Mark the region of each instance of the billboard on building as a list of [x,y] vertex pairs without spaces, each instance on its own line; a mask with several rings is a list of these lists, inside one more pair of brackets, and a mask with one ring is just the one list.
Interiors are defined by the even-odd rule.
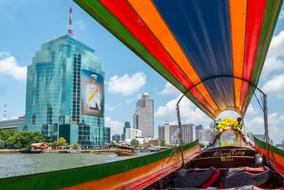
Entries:
[[103,86],[104,82],[103,80],[103,76],[99,74],[92,71],[82,69],[81,74],[81,113],[84,115],[98,116],[102,116],[103,114],[103,100],[104,96],[103,91],[104,93]]

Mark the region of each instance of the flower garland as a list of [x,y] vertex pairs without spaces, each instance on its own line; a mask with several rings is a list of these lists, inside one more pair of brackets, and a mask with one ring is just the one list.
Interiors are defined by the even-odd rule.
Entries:
[[229,128],[233,128],[232,129],[241,131],[242,127],[240,123],[235,119],[231,118],[225,118],[223,119],[217,124],[216,129],[220,132],[222,132]]

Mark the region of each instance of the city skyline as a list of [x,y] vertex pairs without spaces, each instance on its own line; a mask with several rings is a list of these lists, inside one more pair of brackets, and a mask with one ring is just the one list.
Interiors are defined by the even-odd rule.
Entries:
[[[26,66],[31,64],[32,57],[35,51],[39,49],[41,44],[51,39],[67,33],[68,15],[68,8],[73,6],[74,34],[83,42],[94,48],[105,72],[106,100],[105,120],[106,126],[112,127],[112,134],[116,133],[121,134],[123,129],[123,125],[125,121],[132,121],[132,115],[135,110],[135,103],[142,93],[147,91],[155,101],[155,123],[154,125],[156,138],[158,125],[167,120],[172,123],[176,123],[175,104],[180,96],[179,92],[148,66],[139,58],[92,19],[76,5],[72,2],[56,2],[44,1],[40,2],[32,1],[28,2],[27,1],[11,1],[0,1],[0,22],[4,24],[0,34],[0,91],[2,92],[0,96],[0,101],[1,119],[3,114],[2,108],[7,104],[7,112],[8,118],[23,116],[25,108],[25,90]],[[281,141],[283,136],[284,114],[283,104],[284,78],[283,48],[284,44],[284,14],[281,14],[273,38],[259,86],[265,90],[268,94],[270,122],[270,135],[276,143]],[[190,102],[183,99],[181,106],[183,123],[189,123],[201,124],[206,127],[209,125],[210,119]],[[250,126],[248,130],[258,133],[263,132],[261,111],[254,99],[247,113],[246,126]]]

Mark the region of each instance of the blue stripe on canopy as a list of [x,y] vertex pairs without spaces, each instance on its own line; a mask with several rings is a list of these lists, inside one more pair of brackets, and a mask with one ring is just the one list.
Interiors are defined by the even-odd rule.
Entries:
[[[175,1],[169,0],[154,0],[155,5],[171,30],[196,71],[202,80],[212,76],[225,75],[233,75],[231,34],[230,27],[230,18],[228,0],[219,0],[215,1],[209,0],[179,0]],[[223,78],[219,80],[211,80],[204,83],[210,94],[221,109],[225,109],[226,105],[234,107],[235,103],[234,96],[234,80],[231,78]],[[222,92],[223,96],[219,96]]]

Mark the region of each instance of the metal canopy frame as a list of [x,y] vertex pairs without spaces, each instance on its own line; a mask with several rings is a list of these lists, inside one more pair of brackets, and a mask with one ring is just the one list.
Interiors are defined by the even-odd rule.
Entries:
[[[234,76],[232,75],[216,75],[218,76],[214,76],[208,77],[204,79],[192,86],[184,92],[182,96],[181,96],[176,104],[177,117],[178,121],[178,127],[180,132],[179,135],[180,144],[181,148],[182,165],[183,169],[185,167],[183,151],[182,145],[183,146],[182,134],[181,123],[180,110],[179,105],[181,101],[191,90],[199,85],[204,82],[210,80],[220,78],[229,78],[238,79],[245,82],[249,84],[249,86],[254,88],[254,90],[257,89],[262,97],[262,107],[256,96],[256,98],[263,112],[264,124],[265,133],[266,149],[266,153],[267,163],[269,163],[269,141],[268,122],[268,115],[267,100],[267,96],[257,85],[257,84],[252,83],[249,81],[243,78]],[[237,112],[243,117],[245,116],[241,113],[235,110]]]

